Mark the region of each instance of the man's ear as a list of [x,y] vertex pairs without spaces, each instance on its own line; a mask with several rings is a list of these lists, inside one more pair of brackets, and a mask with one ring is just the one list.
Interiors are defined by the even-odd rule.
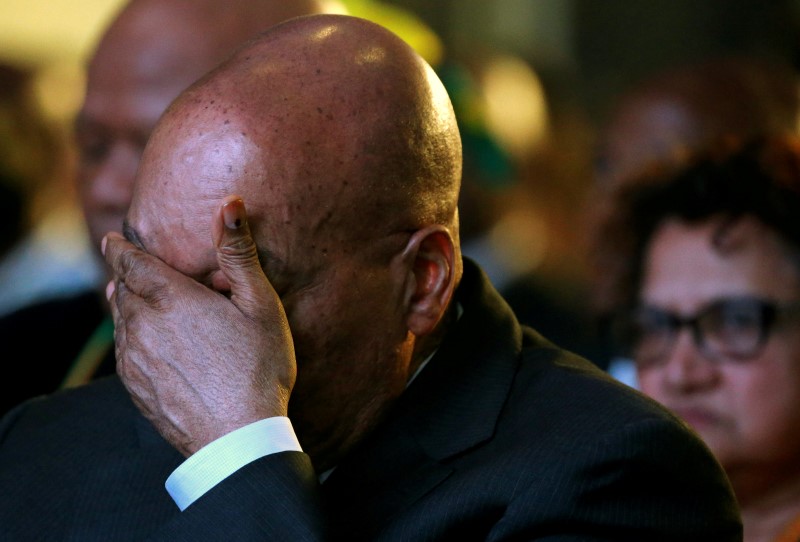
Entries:
[[417,336],[423,336],[431,333],[444,315],[456,287],[456,252],[452,235],[446,227],[438,225],[419,230],[412,235],[401,257],[406,271],[406,285],[404,301],[407,308],[407,325],[409,330]]

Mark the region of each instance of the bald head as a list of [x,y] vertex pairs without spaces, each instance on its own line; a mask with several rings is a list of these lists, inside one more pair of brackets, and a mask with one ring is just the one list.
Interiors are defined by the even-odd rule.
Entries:
[[243,197],[261,263],[284,306],[294,342],[299,376],[289,405],[292,422],[319,470],[327,469],[377,422],[385,410],[403,391],[411,375],[434,349],[449,318],[452,296],[461,274],[456,211],[461,161],[460,139],[450,100],[430,67],[400,38],[372,22],[348,16],[320,15],[292,19],[265,32],[181,95],[161,118],[146,148],[137,177],[126,229],[128,238],[175,269],[221,292],[232,289],[218,263],[210,228],[223,198],[235,194]]
[[[181,191],[200,191],[213,202],[225,191],[241,193],[254,209],[268,209],[265,222],[271,225],[278,215],[306,239],[302,244],[311,254],[319,244],[307,240],[325,234],[345,242],[411,231],[432,224],[443,224],[455,231],[461,160],[460,140],[449,97],[430,67],[401,39],[380,26],[359,18],[328,15],[293,20],[269,29],[185,93],[171,107],[158,127],[147,157],[160,173],[140,176],[140,184],[165,178],[164,171],[172,168],[180,157],[173,148],[197,156],[216,177],[202,186],[181,186]],[[260,234],[274,238],[274,232],[255,231]]]
[[92,239],[97,246],[108,230],[119,230],[130,200],[133,180],[143,148],[159,116],[180,92],[231,54],[243,42],[272,25],[294,17],[340,9],[338,2],[307,0],[132,0],[124,6],[101,38],[89,65],[86,96],[77,124],[78,140],[82,156],[79,180],[79,192]]

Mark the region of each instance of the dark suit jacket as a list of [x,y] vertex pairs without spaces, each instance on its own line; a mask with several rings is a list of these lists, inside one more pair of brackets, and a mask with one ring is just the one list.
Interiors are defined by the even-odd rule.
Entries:
[[277,454],[252,462],[212,489],[181,514],[162,487],[167,476],[182,460],[135,410],[115,376],[32,403],[6,417],[0,426],[0,539],[7,541],[228,540],[419,540],[674,541],[721,542],[741,540],[741,523],[727,479],[704,445],[681,422],[644,396],[614,381],[589,362],[557,348],[530,329],[520,328],[511,312],[477,269],[467,262],[464,281],[457,293],[465,312],[430,363],[408,389],[385,422],[320,487],[307,456],[295,452]]
[[[4,345],[3,365],[5,376],[0,381],[0,416],[26,399],[56,391],[89,338],[96,329],[108,312],[104,305],[105,301],[99,292],[90,291],[66,297],[47,300],[24,307],[0,318],[0,344]],[[109,348],[108,361],[102,365],[98,377],[114,372],[113,348]]]

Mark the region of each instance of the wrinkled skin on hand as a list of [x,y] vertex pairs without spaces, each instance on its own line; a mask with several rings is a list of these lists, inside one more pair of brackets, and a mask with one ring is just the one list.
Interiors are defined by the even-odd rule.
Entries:
[[224,200],[214,218],[213,229],[218,261],[229,297],[180,273],[117,234],[111,232],[104,240],[103,254],[115,275],[107,290],[115,326],[117,371],[136,405],[168,442],[187,457],[212,441],[247,424],[269,417],[287,415],[288,402],[296,377],[296,365],[291,335],[283,306],[261,267],[247,221],[243,201],[234,195]]

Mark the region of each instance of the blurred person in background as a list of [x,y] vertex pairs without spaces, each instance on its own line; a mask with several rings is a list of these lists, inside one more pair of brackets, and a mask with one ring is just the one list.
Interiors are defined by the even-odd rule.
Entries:
[[[580,194],[579,177],[566,175],[552,151],[557,145],[559,127],[551,125],[553,113],[537,74],[520,60],[508,55],[494,55],[464,63],[449,58],[436,68],[453,100],[464,148],[463,176],[459,202],[461,216],[460,233],[465,254],[479,263],[522,322],[536,329],[547,338],[601,366],[609,357],[585,303],[588,287],[580,265],[569,256],[582,253],[571,234],[578,231],[578,221],[571,220],[570,212],[576,212],[578,198],[571,198],[569,194]],[[508,135],[516,126],[507,114],[490,113],[489,103],[502,102],[504,93],[516,96],[514,111],[531,125],[512,141]],[[518,103],[524,98],[529,104]]]
[[[796,131],[800,114],[800,98],[797,74],[789,64],[754,56],[732,55],[703,59],[691,64],[677,66],[655,73],[633,85],[613,106],[598,136],[594,178],[597,188],[603,190],[654,168],[680,168],[691,154],[726,136],[748,138],[777,131]],[[613,356],[607,363],[610,372],[619,379],[636,387],[636,373],[630,360]],[[596,204],[594,190],[587,204],[589,212]],[[599,326],[607,338],[607,322],[601,321]],[[618,262],[608,261],[604,264],[613,268]]]
[[597,183],[608,184],[641,173],[653,165],[675,164],[679,166],[687,155],[714,142],[723,134],[746,138],[776,131],[797,130],[800,117],[800,82],[791,64],[756,56],[731,55],[706,58],[694,63],[672,67],[656,73],[633,85],[614,105],[599,138],[596,166]]
[[609,187],[595,219],[593,254],[597,276],[596,308],[601,315],[613,317],[615,335],[626,357],[634,360],[639,388],[679,415],[703,438],[728,474],[741,507],[746,542],[795,542],[800,539],[800,219],[800,141],[794,132],[743,141],[727,138],[690,157],[684,167],[656,169]]
[[[133,182],[141,153],[159,116],[181,91],[223,60],[245,41],[274,24],[296,16],[344,9],[335,2],[308,0],[132,0],[123,7],[101,38],[89,63],[85,99],[74,126],[79,155],[77,190],[93,248],[91,257],[100,262],[100,241],[108,231],[120,231],[131,197]],[[0,384],[0,413],[30,396],[51,392],[58,388],[75,386],[114,371],[113,327],[103,291],[106,282],[98,279],[96,287],[73,296],[60,297],[27,306],[0,319],[0,341],[10,349],[23,352],[15,369],[17,376]],[[45,165],[51,162],[39,154],[31,165]]]
[[41,103],[36,86],[38,73],[37,68],[10,63],[0,64],[0,208],[3,224],[0,236],[0,315],[6,315],[29,303],[56,296],[65,296],[94,286],[99,278],[96,268],[88,259],[89,247],[83,243],[82,220],[63,203],[74,201],[70,183],[71,169],[74,165],[74,154],[68,143],[66,127],[46,112]]

